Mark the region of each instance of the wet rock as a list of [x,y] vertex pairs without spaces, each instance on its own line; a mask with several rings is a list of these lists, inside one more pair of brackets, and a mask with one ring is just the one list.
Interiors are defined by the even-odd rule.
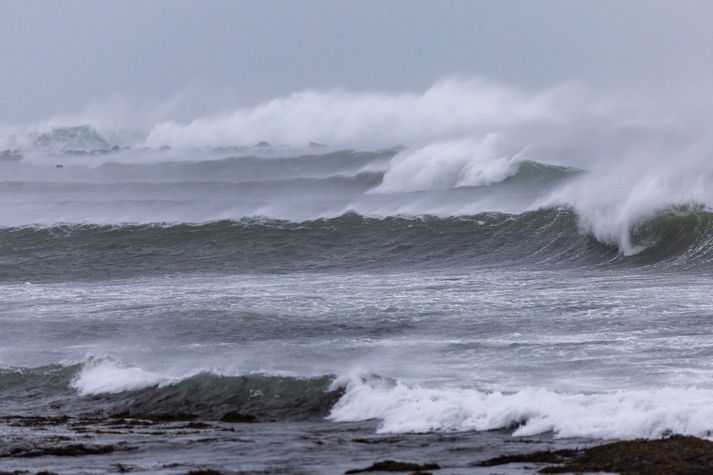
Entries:
[[249,423],[256,422],[256,417],[248,414],[244,414],[236,411],[232,411],[227,413],[221,417],[220,421],[230,423]]
[[620,473],[628,475],[690,475],[712,473],[713,461],[713,442],[694,437],[682,436],[675,436],[657,440],[636,440],[616,442],[579,450],[567,450],[552,452],[538,452],[517,455],[496,457],[479,463],[478,466],[492,466],[510,463],[559,463],[560,465],[542,468],[539,472],[544,474],[604,472],[609,473]]
[[585,450],[563,466],[557,467],[545,467],[540,473],[596,472],[613,472],[634,475],[672,474],[687,475],[711,473],[713,465],[713,442],[693,437],[675,436],[666,439],[656,440],[638,440],[618,442],[594,447]]
[[192,420],[196,418],[195,414],[188,413],[178,412],[176,413],[165,413],[151,414],[146,416],[146,418],[152,421],[157,422],[164,422],[187,421]]
[[99,445],[99,446],[80,444],[69,444],[71,445],[40,447],[17,447],[5,453],[0,455],[0,457],[28,457],[51,456],[69,456],[100,455],[113,453],[115,449],[112,445]]
[[36,416],[31,416],[27,417],[21,416],[10,416],[3,419],[7,422],[7,423],[14,426],[29,427],[38,427],[62,425],[68,423],[71,419],[67,416],[50,417]]
[[402,462],[390,460],[384,460],[386,461],[377,462],[366,468],[362,469],[355,469],[345,472],[345,475],[369,472],[421,472],[425,470],[435,470],[440,469],[440,466],[436,464],[419,464],[406,462]]
[[202,469],[198,470],[192,470],[187,473],[187,475],[222,475],[222,472],[216,470],[210,469]]
[[402,439],[398,437],[375,437],[371,438],[356,438],[352,439],[352,442],[362,444],[375,444],[396,443],[400,442]]
[[577,450],[560,450],[558,451],[540,451],[532,453],[524,454],[504,455],[493,458],[477,463],[476,466],[487,467],[515,463],[562,463],[579,453]]

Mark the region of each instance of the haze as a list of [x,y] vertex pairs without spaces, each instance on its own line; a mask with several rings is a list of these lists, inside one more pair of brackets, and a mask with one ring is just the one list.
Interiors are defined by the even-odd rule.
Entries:
[[423,90],[441,77],[478,75],[522,87],[540,87],[572,79],[607,87],[628,87],[675,90],[705,87],[713,77],[713,43],[709,40],[713,21],[713,3],[702,1],[675,2],[655,1],[528,2],[320,1],[283,2],[275,1],[104,1],[82,0],[49,1],[3,0],[0,4],[0,61],[4,68],[0,78],[0,123],[15,124],[78,111],[92,103],[117,100],[148,108],[171,100],[176,118],[187,119],[211,111],[255,103],[298,90],[341,88],[360,91],[396,91]]

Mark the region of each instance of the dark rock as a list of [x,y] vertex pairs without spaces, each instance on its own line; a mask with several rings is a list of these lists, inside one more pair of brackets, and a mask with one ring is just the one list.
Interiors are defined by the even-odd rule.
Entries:
[[396,443],[400,442],[402,439],[398,437],[376,437],[372,438],[356,438],[352,439],[352,442],[362,444],[375,444]]
[[192,470],[187,473],[187,475],[222,475],[222,472],[216,470],[210,469],[201,469],[197,470]]
[[4,419],[11,425],[26,427],[36,427],[62,425],[68,423],[71,419],[67,416],[50,417],[36,416],[30,416],[26,417],[20,416],[11,416]]
[[259,147],[268,147],[270,146],[269,142],[265,141],[260,141],[259,143],[254,146]]
[[196,417],[195,415],[188,413],[177,412],[179,413],[163,413],[151,414],[145,415],[145,418],[151,421],[156,422],[166,422],[187,421],[195,419]]
[[562,450],[558,451],[541,451],[532,453],[524,454],[504,455],[493,458],[477,463],[476,466],[487,467],[507,464],[512,463],[561,463],[567,460],[573,456],[579,453],[577,450]]
[[63,456],[73,456],[96,455],[108,454],[114,452],[114,447],[110,445],[105,445],[95,446],[80,444],[71,444],[71,445],[56,447],[48,447],[43,449],[44,455]]
[[220,418],[221,422],[234,423],[249,423],[256,422],[256,417],[248,414],[243,414],[237,411],[233,411],[227,413]]
[[21,457],[58,456],[76,456],[109,454],[114,452],[114,447],[110,445],[104,445],[96,446],[80,444],[73,444],[64,446],[48,447],[17,448],[2,456]]
[[436,464],[425,464],[421,465],[416,463],[402,462],[390,460],[384,460],[386,461],[377,462],[366,468],[362,469],[355,469],[345,472],[345,475],[369,472],[419,472],[425,470],[435,470],[440,469],[440,466]]
[[674,436],[669,438],[657,440],[636,440],[611,443],[586,449],[563,466],[549,467],[542,469],[540,473],[601,472],[623,473],[629,475],[652,475],[665,474],[688,475],[713,473],[713,442],[693,437]]
[[539,473],[547,474],[604,472],[609,473],[620,473],[628,475],[695,475],[713,473],[713,442],[695,437],[673,436],[668,438],[653,440],[641,440],[621,441],[579,450],[565,450],[553,452],[548,451],[498,457],[481,462],[476,465],[485,467],[513,463],[558,463],[562,465],[544,467]]

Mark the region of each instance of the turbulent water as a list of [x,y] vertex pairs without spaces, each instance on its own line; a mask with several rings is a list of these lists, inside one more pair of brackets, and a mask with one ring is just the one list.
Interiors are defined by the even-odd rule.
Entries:
[[[139,138],[123,139],[88,125],[17,131],[3,137],[8,150],[0,156],[0,400],[5,434],[33,450],[89,432],[117,449],[110,457],[90,454],[91,463],[19,458],[0,451],[0,468],[109,471],[126,462],[138,471],[176,473],[197,467],[280,473],[331,473],[397,457],[437,463],[457,473],[481,473],[472,464],[490,455],[516,450],[520,441],[555,447],[615,438],[658,437],[673,432],[708,437],[713,429],[712,303],[710,297],[713,255],[712,169],[695,147],[682,147],[675,163],[657,157],[659,128],[613,125],[594,115],[564,123],[552,114],[551,91],[535,98],[499,97],[489,111],[462,115],[443,125],[426,114],[464,85],[445,84],[420,97],[298,96],[219,119],[160,124]],[[351,110],[352,121],[333,124],[336,112],[288,133],[281,121],[267,128],[268,119],[288,115],[294,122],[325,105],[348,107],[371,100],[372,121]],[[491,89],[468,92],[461,101],[480,101]],[[473,138],[486,125],[501,132]],[[420,134],[426,142],[394,147]],[[610,140],[593,146],[592,135]],[[32,428],[40,423],[51,437]]]

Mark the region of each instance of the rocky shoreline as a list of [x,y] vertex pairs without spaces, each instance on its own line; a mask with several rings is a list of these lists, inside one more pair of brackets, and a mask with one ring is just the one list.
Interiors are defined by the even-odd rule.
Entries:
[[[327,459],[333,456],[341,459],[327,473],[357,474],[361,473],[458,474],[529,473],[553,474],[566,473],[619,473],[627,475],[687,475],[713,473],[713,442],[696,437],[673,435],[654,440],[641,439],[597,444],[592,441],[562,443],[555,439],[512,437],[503,432],[447,434],[362,435],[374,429],[363,425],[343,425],[328,429],[318,424],[301,429],[288,442],[302,444],[294,447],[297,452],[312,451]],[[93,468],[92,473],[145,473],[196,474],[272,473],[271,469],[236,468],[243,464],[236,457],[249,457],[258,448],[269,452],[261,433],[267,431],[267,443],[282,426],[250,422],[236,418],[235,422],[217,421],[173,421],[96,416],[79,417],[6,417],[0,419],[4,435],[0,452],[0,475],[70,473],[80,467]],[[224,450],[225,458],[221,460],[175,459],[175,454],[201,447]],[[315,473],[305,458],[293,457],[281,461],[292,466],[290,473]],[[169,452],[159,449],[157,445],[176,444]],[[529,451],[519,450],[525,446],[532,447]],[[283,466],[275,472],[286,473]]]
[[713,442],[695,437],[674,435],[666,438],[655,440],[640,439],[628,441],[619,441],[578,450],[543,451],[511,456],[498,457],[481,462],[479,466],[496,466],[512,463],[543,463],[552,464],[539,469],[539,473],[548,474],[575,473],[594,473],[601,472],[634,475],[655,475],[659,474],[686,475],[713,473]]
[[[529,453],[499,456],[474,464],[479,467],[493,467],[514,464],[526,464],[521,468],[543,474],[598,473],[617,473],[625,475],[699,475],[713,472],[713,442],[695,437],[674,435],[666,438],[655,440],[640,439],[627,441],[620,441],[579,449],[568,449],[552,451],[538,451]],[[437,470],[443,468],[436,464],[419,464],[386,460],[365,468],[347,471],[346,475],[369,472],[407,472],[424,475],[426,470]]]

